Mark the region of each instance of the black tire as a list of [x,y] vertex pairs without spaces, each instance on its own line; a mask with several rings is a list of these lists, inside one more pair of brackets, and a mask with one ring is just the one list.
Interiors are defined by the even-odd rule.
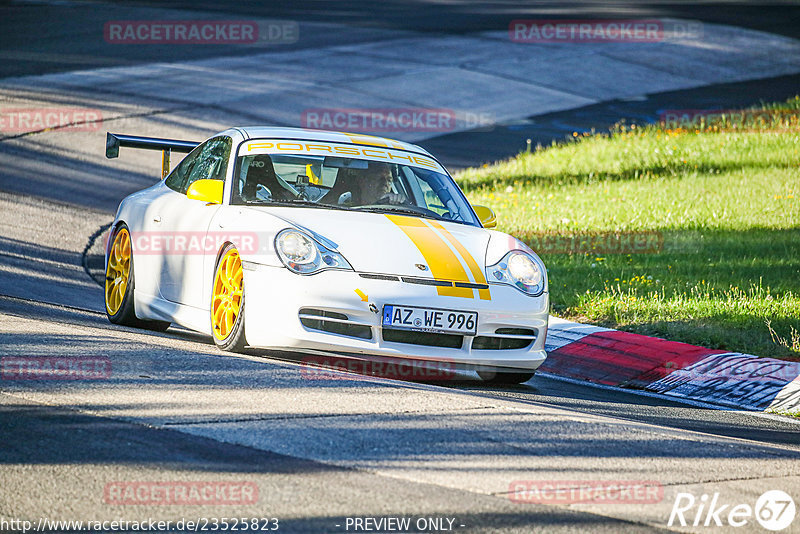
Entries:
[[516,385],[529,381],[535,374],[535,372],[504,372],[482,371],[478,371],[478,374],[484,383],[494,385]]
[[143,320],[137,318],[138,327],[149,330],[159,332],[164,332],[171,326],[170,322],[154,320]]
[[214,277],[212,283],[212,290],[210,311],[212,331],[212,337],[216,346],[223,351],[242,353],[247,345],[244,322],[245,306],[245,297],[243,281],[241,287],[241,296],[239,304],[239,310],[234,323],[229,333],[221,340],[216,333],[214,314],[215,289],[220,268],[223,264],[225,257],[232,252],[238,253],[233,244],[228,244],[223,249],[215,266]]
[[[135,314],[134,297],[135,280],[134,267],[134,259],[131,247],[129,262],[129,273],[126,287],[121,304],[117,310],[113,313],[110,311],[108,302],[109,298],[109,274],[110,260],[107,264],[106,268],[104,292],[106,303],[105,307],[107,316],[110,322],[114,324],[163,332],[170,326],[169,322],[139,319]],[[130,235],[130,232],[126,224],[122,223],[115,228],[110,238],[113,247],[118,236],[123,230]]]
[[[126,224],[122,223],[115,228],[109,239],[111,244],[106,261],[104,292],[105,310],[110,323],[127,326],[136,326],[137,319],[135,315],[133,294],[134,286],[132,247],[130,249],[130,233]],[[127,233],[129,245],[128,276],[119,275],[119,270],[114,265],[115,249],[118,245],[118,240],[124,241],[123,233]],[[118,308],[115,302],[117,289],[120,279],[126,284],[121,303]]]

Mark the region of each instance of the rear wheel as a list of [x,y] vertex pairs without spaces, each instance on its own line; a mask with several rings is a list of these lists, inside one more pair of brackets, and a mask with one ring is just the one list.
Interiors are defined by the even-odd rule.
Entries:
[[136,320],[133,303],[132,264],[132,253],[130,236],[128,228],[123,224],[116,229],[108,256],[105,280],[105,301],[107,316],[110,322],[121,325],[134,326]]
[[528,381],[534,376],[535,372],[502,372],[482,371],[478,371],[478,374],[483,381],[488,384],[501,385],[511,385],[520,384]]
[[164,331],[170,326],[170,322],[141,320],[136,317],[134,305],[134,289],[135,285],[131,239],[128,227],[123,223],[117,227],[112,235],[112,245],[109,250],[105,281],[105,301],[107,317],[111,323],[160,331]]
[[216,268],[212,290],[211,314],[212,334],[216,345],[222,350],[236,352],[242,352],[246,345],[244,322],[244,307],[243,272],[241,260],[237,249],[230,243],[223,250]]

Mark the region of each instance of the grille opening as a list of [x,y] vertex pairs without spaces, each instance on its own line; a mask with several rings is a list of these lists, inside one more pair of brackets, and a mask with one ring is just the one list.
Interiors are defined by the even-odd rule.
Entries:
[[405,283],[442,287],[453,287],[484,290],[489,288],[489,284],[466,282],[456,282],[431,278],[408,276],[402,276],[371,273],[359,273],[360,278],[393,281],[401,281]]
[[301,308],[298,312],[302,315],[312,315],[322,317],[326,317],[335,319],[346,320],[348,319],[347,315],[341,313],[318,309],[308,308]]
[[384,341],[410,344],[417,345],[430,346],[460,349],[463,343],[463,336],[450,334],[411,331],[394,329],[383,329],[382,332]]
[[536,337],[536,331],[532,329],[522,328],[498,328],[495,332],[496,334],[517,335]]
[[324,321],[324,317],[341,320],[348,320],[347,315],[330,311],[308,308],[302,308],[299,313],[302,315],[312,315],[319,316],[320,319],[315,318],[301,317],[300,321],[303,326],[310,329],[336,334],[368,340],[372,339],[372,331],[369,326],[330,321]]
[[463,288],[476,289],[488,289],[490,285],[486,284],[479,283],[459,282],[454,282],[455,287]]
[[514,350],[526,348],[532,344],[536,336],[536,331],[531,329],[519,328],[500,328],[494,332],[497,334],[529,336],[533,339],[508,338],[489,336],[477,336],[473,339],[472,348],[476,350]]
[[411,277],[402,277],[402,281],[406,283],[410,283],[415,284],[433,286],[450,287],[454,286],[452,282],[432,279],[425,278]]
[[359,276],[363,278],[370,279],[382,280],[393,281],[398,281],[400,280],[398,276],[378,274],[366,273],[360,273]]

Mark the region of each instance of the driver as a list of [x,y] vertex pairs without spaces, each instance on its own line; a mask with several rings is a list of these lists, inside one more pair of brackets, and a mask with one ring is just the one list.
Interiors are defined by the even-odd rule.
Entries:
[[335,203],[356,206],[362,206],[374,204],[400,204],[405,202],[405,196],[391,192],[393,177],[389,165],[385,163],[370,161],[367,169],[361,169],[345,168],[339,169],[335,183],[328,193],[320,199],[320,203],[328,204]]
[[387,204],[399,204],[405,201],[404,196],[396,193],[391,192],[393,180],[392,174],[388,163],[370,161],[367,169],[361,172],[354,181],[354,191],[352,191],[354,204],[366,205],[382,203]]

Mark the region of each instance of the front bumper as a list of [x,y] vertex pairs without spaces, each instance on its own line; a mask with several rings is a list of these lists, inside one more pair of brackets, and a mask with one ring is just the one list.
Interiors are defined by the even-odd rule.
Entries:
[[[310,276],[297,275],[284,268],[250,264],[244,271],[245,309],[245,329],[248,345],[258,348],[329,354],[348,354],[358,356],[375,356],[445,362],[462,368],[508,370],[535,370],[546,358],[544,347],[547,327],[549,303],[547,292],[538,297],[530,297],[507,285],[490,285],[491,300],[472,298],[439,296],[435,287],[392,281],[367,279],[352,271],[326,271]],[[446,339],[449,346],[433,346],[443,338],[435,334],[419,335],[408,333],[390,342],[381,324],[381,311],[385,304],[427,307],[478,312],[477,336],[452,336]],[[318,315],[322,312],[329,318],[316,321],[301,320],[301,309],[307,318],[309,309]],[[518,335],[525,330],[533,334]],[[325,327],[331,328],[337,332],[325,331]],[[510,340],[498,342],[495,338]]]

